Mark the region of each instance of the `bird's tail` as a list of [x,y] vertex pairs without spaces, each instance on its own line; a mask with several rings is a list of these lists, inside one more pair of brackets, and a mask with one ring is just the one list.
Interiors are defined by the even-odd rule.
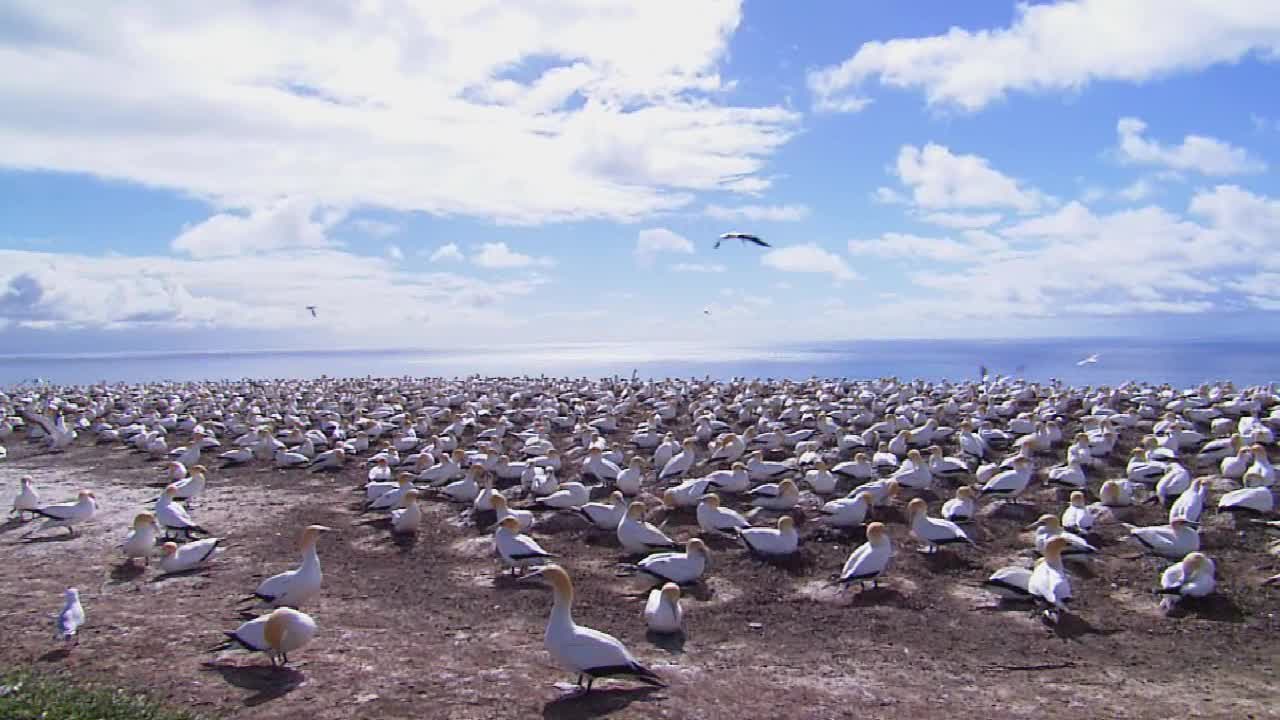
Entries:
[[639,681],[654,687],[664,688],[668,685],[661,677],[648,668],[638,663],[633,663],[631,668],[633,676]]

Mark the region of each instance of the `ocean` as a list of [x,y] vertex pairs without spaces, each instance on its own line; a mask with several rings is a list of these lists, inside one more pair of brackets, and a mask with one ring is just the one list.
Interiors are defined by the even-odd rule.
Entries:
[[[60,384],[235,379],[389,376],[509,376],[628,377],[634,372],[645,378],[680,377],[746,377],[803,379],[809,377],[963,379],[975,378],[981,365],[990,372],[1042,380],[1054,378],[1076,385],[1116,384],[1133,379],[1189,387],[1205,381],[1230,380],[1242,386],[1280,381],[1280,341],[1141,340],[1060,338],[1005,340],[880,340],[810,343],[770,347],[712,347],[691,345],[623,344],[568,344],[500,348],[297,351],[293,350],[32,355],[0,355],[0,387],[39,380]],[[1098,362],[1081,367],[1077,361],[1096,353]]]

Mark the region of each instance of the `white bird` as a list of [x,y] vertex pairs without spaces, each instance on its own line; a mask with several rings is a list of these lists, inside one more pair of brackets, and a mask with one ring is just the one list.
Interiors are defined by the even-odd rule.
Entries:
[[616,530],[618,524],[626,513],[627,507],[627,502],[622,492],[618,490],[613,490],[610,495],[608,503],[594,502],[589,502],[576,509],[579,513],[597,528],[607,530]]
[[705,571],[710,552],[704,542],[696,537],[687,542],[683,552],[669,552],[653,554],[636,563],[635,568],[640,572],[649,576],[658,583],[674,583],[679,586],[686,586],[697,582]]
[[557,565],[547,565],[535,573],[546,579],[553,589],[554,601],[544,637],[544,644],[554,661],[565,670],[576,674],[579,688],[586,677],[585,691],[589,692],[595,679],[607,677],[630,677],[650,685],[662,687],[666,684],[651,670],[639,663],[620,641],[610,635],[576,624],[572,618],[573,586],[568,574]]
[[656,588],[650,591],[644,610],[644,616],[648,629],[653,632],[661,634],[673,634],[682,632],[683,620],[683,614],[680,599],[680,587],[673,583],[667,583],[660,588]]
[[421,509],[418,503],[419,494],[417,490],[410,490],[401,497],[400,508],[391,511],[391,521],[393,532],[403,534],[412,534],[417,532],[421,522],[422,516]]
[[40,505],[40,498],[38,492],[34,489],[31,476],[25,476],[20,479],[20,491],[14,499],[10,515],[16,514],[21,520],[24,513],[30,513],[34,516]]
[[579,508],[587,504],[590,499],[590,490],[580,482],[566,482],[559,484],[558,489],[533,503],[530,507],[534,509],[549,509],[562,510]]
[[1274,510],[1275,504],[1274,495],[1268,487],[1252,487],[1239,489],[1225,493],[1219,498],[1217,506],[1219,510],[1243,510],[1265,515],[1270,513]]
[[935,552],[940,545],[959,543],[975,544],[962,529],[952,521],[927,517],[927,502],[921,498],[915,498],[908,503],[907,512],[910,519],[911,535],[924,544],[922,550],[928,552]]
[[308,615],[295,609],[282,607],[240,625],[235,631],[226,633],[228,640],[213,650],[225,650],[237,646],[252,652],[264,652],[270,659],[273,666],[288,664],[288,653],[301,649],[311,642],[317,631],[317,623]]
[[997,474],[985,483],[979,491],[979,495],[992,495],[1009,499],[1016,502],[1022,493],[1026,490],[1031,478],[1031,473],[1028,461],[1024,458],[1018,457],[1013,462],[1013,468]]
[[619,542],[625,551],[630,554],[642,554],[664,549],[677,549],[677,544],[655,526],[644,520],[645,506],[642,502],[636,501],[630,504],[626,513],[617,526],[616,531]]
[[1188,554],[1179,562],[1166,569],[1161,576],[1161,588],[1156,592],[1164,596],[1161,601],[1161,608],[1167,612],[1183,598],[1197,598],[1204,597],[1212,593],[1216,587],[1215,572],[1215,563],[1201,552],[1193,552]]
[[1003,600],[1028,600],[1033,599],[1029,589],[1029,585],[1033,570],[1015,566],[1007,566],[998,569],[981,584],[983,588],[997,595]]
[[69,642],[74,638],[78,645],[78,630],[85,622],[86,618],[77,588],[68,588],[64,594],[64,606],[55,620],[56,638]]
[[1172,519],[1168,525],[1139,527],[1124,523],[1124,527],[1130,532],[1130,537],[1149,551],[1163,557],[1179,559],[1199,549],[1200,541],[1198,531],[1184,519]]
[[1045,544],[1044,555],[1037,563],[1028,581],[1028,594],[1048,606],[1045,611],[1046,620],[1057,623],[1058,613],[1066,609],[1066,603],[1070,601],[1072,594],[1070,582],[1062,563],[1062,553],[1068,541],[1062,538],[1054,538]]
[[696,459],[696,445],[692,439],[686,439],[682,445],[682,451],[670,459],[662,468],[657,479],[662,480],[670,478],[683,476],[693,465]]
[[793,509],[799,502],[799,491],[793,480],[784,479],[779,482],[760,485],[753,489],[748,493],[752,498],[752,506],[776,512],[783,512]]
[[696,510],[696,517],[700,530],[705,533],[722,532],[731,532],[738,528],[745,528],[750,526],[750,522],[742,515],[733,509],[721,507],[721,501],[718,495],[713,492],[703,496]]
[[1083,359],[1077,362],[1077,366],[1083,366],[1095,364],[1099,361],[1101,355],[1096,353],[1090,355]]
[[[396,488],[383,493],[365,505],[365,511],[389,511],[400,506],[401,499],[409,492],[415,489],[412,480],[412,475],[405,473],[401,473],[398,479]],[[474,497],[474,493],[465,501],[470,502]]]
[[1064,529],[1076,532],[1086,533],[1095,525],[1096,518],[1086,504],[1084,493],[1078,490],[1071,493],[1069,504],[1061,516],[1061,524]]
[[1205,479],[1192,480],[1190,485],[1179,495],[1170,508],[1169,515],[1170,520],[1180,518],[1192,522],[1198,522],[1208,500],[1209,484]]
[[175,499],[191,501],[200,498],[207,486],[206,469],[203,465],[196,465],[190,468],[190,476],[171,483],[176,489]]
[[856,453],[853,460],[840,463],[831,468],[833,473],[861,481],[872,480],[876,475],[876,470],[867,457],[865,453]]
[[[304,453],[288,451],[283,449],[276,449],[274,453],[274,463],[277,468],[299,467],[307,465],[311,462],[311,458]],[[373,472],[371,469],[369,477],[373,478]]]
[[175,500],[178,491],[175,484],[170,484],[157,500],[154,510],[154,514],[157,521],[167,534],[171,531],[181,531],[185,537],[191,537],[193,532],[208,533],[204,529],[195,523],[188,513],[185,507]]
[[1073,533],[1065,531],[1057,516],[1050,514],[1044,514],[1028,529],[1035,529],[1035,544],[1036,550],[1042,553],[1050,540],[1060,538],[1067,542],[1061,553],[1065,558],[1081,558],[1096,554],[1097,550],[1083,538]]
[[120,546],[128,562],[132,563],[135,558],[142,558],[146,564],[149,564],[149,559],[154,552],[156,539],[160,531],[153,515],[145,512],[136,515],[131,528],[124,541]]
[[167,542],[161,547],[162,557],[159,566],[163,573],[169,574],[185,572],[195,569],[208,562],[213,558],[222,540],[218,538],[208,538],[180,545],[174,542]]
[[843,567],[839,576],[832,584],[847,587],[853,582],[858,582],[863,588],[866,581],[871,581],[873,586],[878,586],[878,579],[887,567],[893,553],[892,543],[883,524],[879,522],[872,522],[867,526],[866,533],[867,540],[850,554]]
[[501,563],[515,574],[517,569],[544,564],[556,556],[544,550],[533,538],[521,533],[519,521],[512,517],[506,517],[499,522],[494,535],[494,551]]
[[96,498],[93,492],[89,490],[81,490],[78,494],[78,500],[73,503],[64,503],[44,506],[31,510],[38,515],[48,519],[38,528],[28,533],[59,527],[66,527],[72,537],[76,534],[75,526],[89,521],[93,518],[97,508]]
[[798,547],[798,534],[795,528],[794,519],[789,515],[785,515],[778,519],[776,528],[753,527],[736,529],[739,537],[749,550],[758,555],[771,556],[786,556],[795,553]]
[[751,486],[751,479],[744,463],[734,462],[730,469],[715,471],[705,476],[712,487],[719,491],[735,494],[746,492]]
[[820,508],[822,515],[822,520],[833,527],[847,529],[859,527],[865,522],[868,512],[874,501],[873,495],[868,492],[859,490],[846,497],[829,501]]
[[972,521],[975,516],[976,511],[975,492],[970,486],[960,486],[956,491],[955,497],[946,501],[942,506],[940,514],[942,518],[954,523],[966,523]]
[[816,495],[829,495],[835,492],[838,478],[828,469],[826,462],[818,461],[814,468],[807,471],[802,480],[809,485]]
[[298,568],[272,576],[260,583],[254,593],[243,600],[257,600],[270,606],[279,607],[285,606],[296,608],[308,603],[320,593],[323,580],[323,576],[316,548],[321,533],[332,532],[329,527],[318,525],[310,525],[302,532],[302,562]]
[[525,532],[533,525],[534,515],[532,511],[517,509],[510,509],[508,499],[500,493],[494,493],[491,501],[497,524],[509,517],[515,519],[520,530]]

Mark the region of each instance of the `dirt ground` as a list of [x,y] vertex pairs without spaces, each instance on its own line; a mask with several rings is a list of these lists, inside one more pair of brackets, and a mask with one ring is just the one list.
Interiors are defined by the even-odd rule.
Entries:
[[[97,491],[100,515],[74,539],[57,530],[23,540],[29,526],[12,521],[0,526],[0,621],[6,629],[0,667],[23,667],[145,691],[152,698],[222,718],[292,718],[748,718],[1247,718],[1280,717],[1280,590],[1259,587],[1260,580],[1280,570],[1265,530],[1224,515],[1205,515],[1204,548],[1217,562],[1221,593],[1175,618],[1162,615],[1151,592],[1165,563],[1139,556],[1118,525],[1104,526],[1093,538],[1103,553],[1086,568],[1072,570],[1076,612],[1051,629],[1024,609],[1000,608],[975,585],[1001,564],[1029,561],[1030,534],[1022,529],[1042,511],[1064,506],[1053,490],[1037,488],[1027,507],[988,505],[974,531],[979,546],[920,556],[907,536],[900,505],[882,512],[899,551],[881,589],[839,594],[823,585],[862,537],[833,535],[798,511],[803,540],[801,557],[783,565],[762,563],[727,541],[715,542],[707,587],[685,599],[688,635],[682,642],[646,638],[637,580],[617,577],[617,541],[570,516],[551,519],[532,533],[568,567],[577,587],[576,621],[615,634],[671,684],[664,690],[603,681],[586,697],[567,697],[560,684],[574,679],[552,665],[541,641],[551,594],[541,585],[495,580],[489,537],[444,503],[423,501],[428,517],[415,543],[394,543],[385,526],[359,514],[354,490],[365,478],[357,463],[329,476],[254,468],[213,470],[207,497],[192,510],[198,521],[228,542],[224,555],[202,574],[156,581],[156,570],[123,567],[116,549],[133,517],[162,486],[159,464],[126,450],[80,445],[56,456],[10,440],[10,459],[0,465],[0,506],[10,507],[19,476],[31,474],[47,501],[71,498],[79,487]],[[309,522],[336,528],[318,547],[325,576],[323,596],[309,611],[322,630],[289,669],[270,669],[265,657],[208,652],[241,621],[234,604],[264,577],[297,565],[297,533]],[[51,619],[67,586],[80,587],[88,618],[81,644],[67,653],[52,638]],[[668,518],[667,531],[681,541],[698,530],[692,512]],[[1147,505],[1121,518],[1141,525],[1162,523],[1163,510]]]

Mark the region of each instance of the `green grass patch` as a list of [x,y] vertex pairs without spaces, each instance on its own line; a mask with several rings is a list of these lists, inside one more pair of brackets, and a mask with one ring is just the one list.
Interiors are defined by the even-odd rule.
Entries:
[[77,685],[65,679],[16,671],[0,673],[0,717],[4,720],[200,720],[201,716],[164,707],[149,701],[145,697],[122,690]]

